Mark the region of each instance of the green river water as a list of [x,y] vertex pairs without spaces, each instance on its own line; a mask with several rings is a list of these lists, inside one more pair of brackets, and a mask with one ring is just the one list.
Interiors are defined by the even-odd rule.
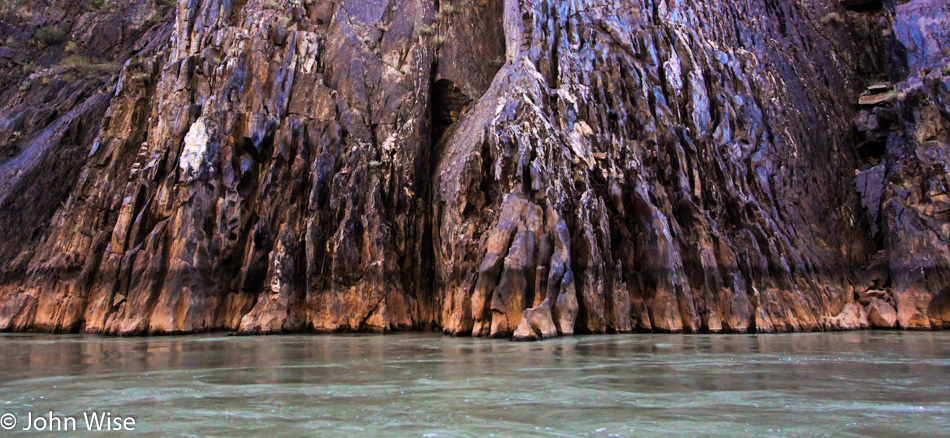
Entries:
[[0,335],[0,412],[19,421],[11,431],[0,429],[0,436],[49,436],[65,434],[22,430],[33,417],[51,415],[78,418],[77,433],[85,433],[84,414],[99,412],[135,420],[134,434],[157,436],[353,436],[357,437],[532,436],[950,436],[950,332],[880,332],[863,332],[774,335],[636,335],[582,336],[530,343],[451,337],[428,333],[382,335],[303,335],[260,337],[230,337],[219,335],[143,338],[111,338],[90,336]]

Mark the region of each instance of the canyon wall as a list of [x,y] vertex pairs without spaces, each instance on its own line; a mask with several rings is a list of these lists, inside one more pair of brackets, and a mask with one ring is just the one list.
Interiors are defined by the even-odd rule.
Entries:
[[388,0],[180,0],[177,4],[159,0],[23,0],[1,10],[4,47],[0,49],[0,238],[0,329],[137,335],[230,330],[243,334],[438,329],[450,334],[532,339],[577,333],[668,332],[785,332],[885,327],[942,328],[950,321],[950,204],[946,166],[948,105],[947,2],[935,0],[863,5],[851,12],[835,0],[702,2],[681,0]]

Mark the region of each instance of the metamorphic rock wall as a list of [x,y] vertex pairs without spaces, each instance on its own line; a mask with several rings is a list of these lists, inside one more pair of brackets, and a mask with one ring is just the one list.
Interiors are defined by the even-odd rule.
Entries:
[[439,329],[450,334],[532,339],[577,333],[656,332],[783,332],[889,327],[932,329],[950,325],[950,237],[948,2],[936,0],[868,2],[817,0],[178,0],[3,0],[0,28],[0,330],[104,333],[123,335],[183,333],[217,330],[257,333]]

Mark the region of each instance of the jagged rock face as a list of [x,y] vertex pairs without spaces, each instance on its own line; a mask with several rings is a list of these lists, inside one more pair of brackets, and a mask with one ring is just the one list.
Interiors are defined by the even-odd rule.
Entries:
[[[896,306],[898,327],[913,329],[946,328],[950,322],[950,250],[947,245],[950,234],[950,206],[948,168],[950,156],[950,123],[950,19],[950,3],[939,0],[914,0],[886,6],[892,17],[887,33],[890,37],[887,50],[893,66],[889,70],[894,87],[889,101],[863,111],[856,126],[866,141],[878,145],[877,152],[867,157],[858,178],[859,187],[864,181],[863,197],[876,238],[884,244],[877,265],[886,267],[883,274],[867,274],[877,278],[857,282],[856,293],[882,284],[891,289]],[[890,324],[890,312],[885,309],[880,324]],[[873,307],[881,307],[881,303],[875,302]]]
[[[643,331],[770,332],[868,327],[867,315],[851,285],[881,245],[870,233],[872,223],[890,236],[891,201],[892,168],[862,177],[858,196],[855,171],[862,163],[851,136],[858,71],[886,68],[842,28],[822,25],[822,16],[841,7],[831,0],[802,2],[551,1],[419,0],[315,2],[305,0],[181,1],[174,7],[143,1],[93,12],[82,2],[58,2],[80,18],[22,18],[2,30],[8,39],[56,22],[74,40],[116,17],[165,17],[125,27],[110,45],[93,41],[79,47],[122,66],[117,75],[44,85],[51,114],[33,117],[36,97],[12,71],[25,61],[6,57],[2,132],[18,127],[19,137],[0,146],[0,214],[13,225],[2,230],[12,243],[0,250],[0,329],[135,334],[233,330],[248,334],[293,331],[381,331],[438,328],[448,333],[532,339],[568,334]],[[891,318],[882,295],[873,297],[877,325]],[[65,41],[35,51],[59,63]],[[900,310],[908,291],[894,290],[900,327],[910,327]],[[109,93],[89,92],[106,83]]]
[[435,182],[435,244],[445,332],[527,338],[549,336],[552,318],[560,333],[653,331],[791,331],[839,327],[825,323],[850,301],[849,272],[863,262],[869,247],[850,180],[854,155],[846,138],[850,117],[847,89],[852,78],[832,47],[813,31],[810,12],[793,3],[727,2],[688,4],[681,2],[506,2],[507,61],[488,90],[442,140]]
[[216,329],[268,332],[303,329],[340,330],[409,328],[431,320],[431,297],[419,257],[423,252],[426,216],[416,200],[425,195],[431,139],[427,111],[434,54],[433,43],[419,28],[434,15],[433,4],[409,1],[389,5],[372,2],[335,3],[179,2],[158,49],[136,55],[118,78],[113,99],[75,188],[52,219],[46,235],[36,241],[25,269],[5,285],[1,326],[125,334],[189,332]]

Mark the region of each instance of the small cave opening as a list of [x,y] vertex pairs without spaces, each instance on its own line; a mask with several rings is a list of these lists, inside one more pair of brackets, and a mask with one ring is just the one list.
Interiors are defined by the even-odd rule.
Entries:
[[841,5],[848,10],[856,12],[876,12],[881,10],[884,6],[882,0],[841,0]]
[[472,99],[464,93],[452,81],[445,79],[440,79],[433,84],[431,92],[431,112],[433,135],[433,140],[436,144],[453,124],[458,121],[466,107],[471,103]]
[[886,139],[877,138],[873,138],[861,142],[856,147],[858,153],[862,158],[874,160],[880,159],[886,152]]

